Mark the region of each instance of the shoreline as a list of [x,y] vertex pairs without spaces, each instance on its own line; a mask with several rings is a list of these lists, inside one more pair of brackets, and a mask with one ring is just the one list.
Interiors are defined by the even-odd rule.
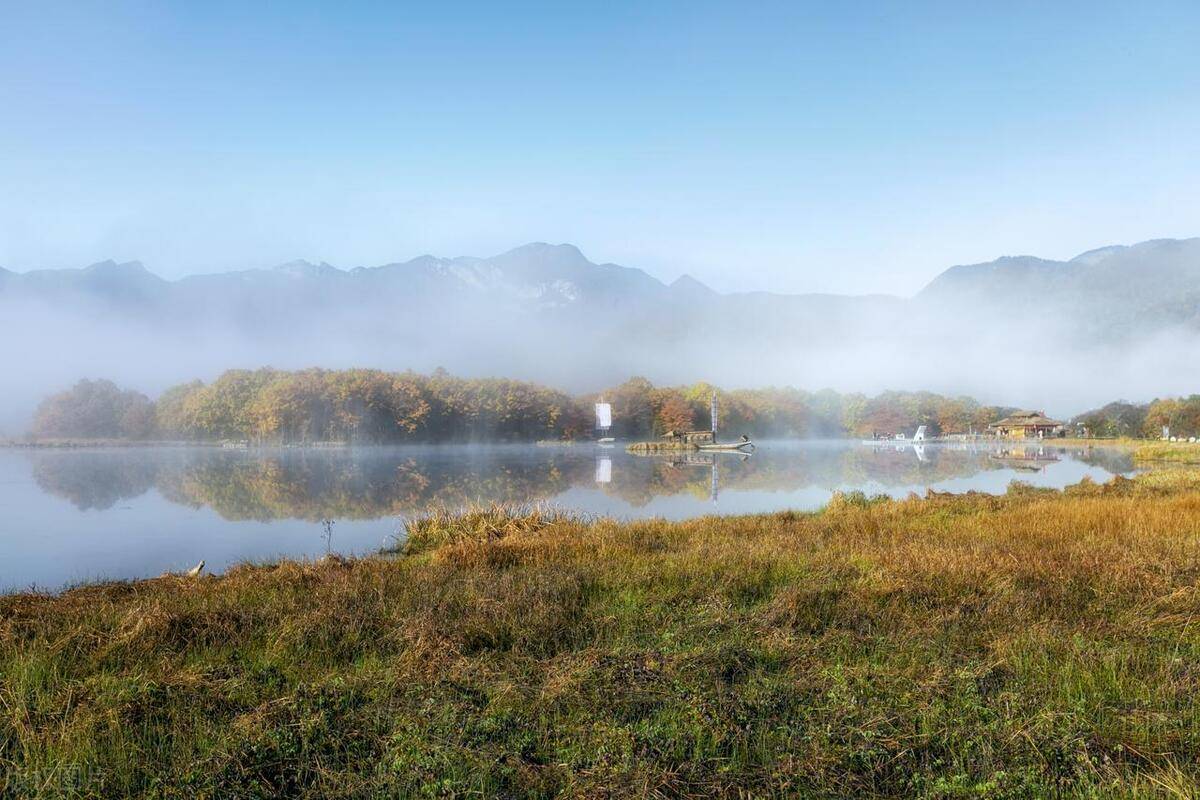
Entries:
[[55,449],[128,449],[194,447],[222,447],[221,442],[194,442],[170,440],[119,440],[115,439],[83,440],[70,439],[34,440],[8,439],[10,440],[0,440],[0,449],[23,449],[32,450]]
[[[599,526],[631,527],[646,524],[661,524],[684,527],[705,519],[754,523],[779,517],[814,517],[852,505],[869,506],[925,502],[940,499],[1008,498],[1033,494],[1049,501],[1082,492],[1097,491],[1103,493],[1115,486],[1126,492],[1130,487],[1140,488],[1145,496],[1161,495],[1163,486],[1172,492],[1194,489],[1200,495],[1200,470],[1190,469],[1196,462],[1148,461],[1147,469],[1128,478],[1119,475],[1100,485],[1088,478],[1060,489],[1036,487],[1014,478],[1003,495],[978,492],[940,492],[928,488],[924,495],[913,493],[905,499],[883,493],[868,495],[858,489],[847,491],[836,490],[824,506],[809,510],[783,510],[694,517],[678,520],[651,517],[622,519],[579,513],[540,503],[507,505],[496,503],[486,507],[458,510],[434,509],[415,517],[402,519],[419,530],[415,537],[411,534],[396,545],[357,555],[333,552],[314,558],[287,557],[234,563],[221,573],[203,572],[203,580],[219,580],[229,573],[263,569],[270,570],[289,565],[319,565],[328,560],[340,563],[365,562],[378,559],[387,561],[418,555],[450,541],[479,535],[503,539],[509,530],[524,530],[531,526],[528,518],[547,519],[584,528]],[[99,587],[122,586],[132,587],[181,576],[175,573],[166,572],[158,576],[86,580],[56,589],[0,590],[0,601],[16,596],[52,597]],[[422,534],[421,528],[433,531]],[[1200,458],[1200,445],[1195,454]]]

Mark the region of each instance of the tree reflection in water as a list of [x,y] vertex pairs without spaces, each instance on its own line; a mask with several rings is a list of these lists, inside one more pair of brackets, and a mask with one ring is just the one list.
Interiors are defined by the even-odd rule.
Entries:
[[[454,508],[495,502],[514,504],[550,501],[572,488],[597,490],[638,508],[659,497],[685,494],[706,499],[712,490],[712,464],[718,465],[720,491],[790,491],[807,488],[923,486],[1007,467],[988,446],[926,446],[919,454],[908,444],[861,445],[857,443],[769,443],[750,458],[702,454],[686,457],[633,457],[616,448],[598,454],[591,446],[557,447],[419,447],[318,450],[290,449],[234,451],[211,448],[135,449],[31,452],[33,475],[42,490],[68,500],[81,510],[105,509],[154,489],[173,503],[210,508],[227,520],[322,519],[369,519],[418,514],[436,506]],[[1079,461],[1117,474],[1133,470],[1129,452],[1110,448],[1069,448],[1035,445],[1048,455]],[[597,457],[610,459],[611,464],[598,471]]]

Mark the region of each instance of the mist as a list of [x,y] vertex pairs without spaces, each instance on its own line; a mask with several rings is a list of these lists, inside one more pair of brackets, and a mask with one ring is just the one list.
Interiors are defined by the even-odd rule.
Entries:
[[[688,278],[667,286],[638,269],[592,263],[572,245],[527,245],[491,258],[432,258],[347,271],[300,261],[272,269],[163,280],[139,264],[103,262],[84,269],[6,274],[0,282],[0,315],[6,324],[0,355],[8,365],[0,405],[0,432],[13,437],[25,431],[39,399],[84,377],[105,378],[153,397],[169,386],[239,368],[363,367],[428,372],[441,367],[458,376],[522,378],[574,393],[596,391],[639,374],[662,386],[706,380],[729,389],[781,386],[872,394],[891,389],[969,395],[987,404],[1038,409],[1064,418],[1116,399],[1139,401],[1194,392],[1196,379],[1189,360],[1200,344],[1190,286],[1200,268],[1198,240],[1147,243],[1069,262],[1002,260],[949,270],[913,297],[813,295],[719,294]],[[1183,287],[1160,294],[1135,291],[1112,279],[1115,270],[1135,284],[1151,276],[1158,285]]]

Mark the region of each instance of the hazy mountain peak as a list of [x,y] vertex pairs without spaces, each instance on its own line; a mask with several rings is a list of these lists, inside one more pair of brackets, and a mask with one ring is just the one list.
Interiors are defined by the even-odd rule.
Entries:
[[1053,265],[1057,262],[1044,262],[1040,259],[1030,256],[1003,256],[991,262],[957,265],[948,268],[927,285],[917,296],[925,296],[995,291],[997,282],[1012,280],[1016,275],[1027,276],[1034,271],[1044,271],[1044,265]]
[[1026,254],[1020,254],[1016,255],[1002,255],[995,261],[1004,264],[1014,264],[1037,263],[1047,262],[1048,260],[1035,256]]
[[417,268],[440,267],[445,265],[447,260],[430,254],[423,254],[403,263],[403,266],[411,268]]
[[110,259],[87,266],[83,271],[90,274],[121,276],[138,276],[151,274],[140,261],[132,261],[120,263]]
[[1169,249],[1184,248],[1200,243],[1200,238],[1193,237],[1185,239],[1162,238],[1147,240],[1134,245],[1129,249],[1158,249],[1165,248]]
[[139,296],[147,291],[156,291],[167,285],[166,281],[147,270],[140,261],[132,261],[120,263],[111,260],[107,260],[93,264],[82,270],[63,273],[68,275],[73,272],[78,276],[80,284],[100,293],[111,296]]
[[1176,239],[1166,238],[1148,240],[1131,245],[1112,245],[1087,251],[1073,258],[1070,262],[1092,265],[1116,256],[1136,258],[1158,254],[1192,254],[1200,243],[1200,238]]
[[338,273],[342,271],[325,262],[315,264],[303,259],[299,259],[275,266],[274,271],[298,277],[320,277],[334,273]]
[[1090,265],[1095,264],[1111,256],[1128,250],[1129,248],[1123,245],[1111,245],[1087,251],[1078,255],[1071,259],[1071,263],[1078,263]]
[[506,257],[510,256],[519,257],[548,258],[567,260],[587,260],[576,246],[568,243],[552,244],[544,242],[531,242],[512,249],[497,257]]
[[716,292],[700,281],[688,274],[683,274],[670,284],[669,287],[673,292],[695,296],[702,296],[715,295]]
[[569,244],[550,244],[542,242],[535,242],[517,247],[486,260],[499,264],[505,263],[564,267],[592,266],[592,262],[588,260],[576,246]]
[[297,259],[277,265],[274,269],[278,271],[289,271],[298,269],[302,270],[315,268],[316,265],[305,259]]
[[485,260],[492,266],[498,268],[511,279],[530,284],[540,284],[561,280],[569,280],[577,278],[595,267],[574,245],[566,244],[553,245],[542,242],[534,242],[516,248]]
[[704,287],[704,284],[689,274],[683,273],[670,284],[672,286],[684,287],[697,286]]

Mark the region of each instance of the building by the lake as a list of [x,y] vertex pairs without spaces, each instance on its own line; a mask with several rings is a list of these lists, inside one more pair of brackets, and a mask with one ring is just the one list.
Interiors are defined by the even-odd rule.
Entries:
[[1007,438],[1044,438],[1064,435],[1065,428],[1064,423],[1049,418],[1043,413],[1039,411],[1017,412],[988,426],[991,433],[997,436]]

